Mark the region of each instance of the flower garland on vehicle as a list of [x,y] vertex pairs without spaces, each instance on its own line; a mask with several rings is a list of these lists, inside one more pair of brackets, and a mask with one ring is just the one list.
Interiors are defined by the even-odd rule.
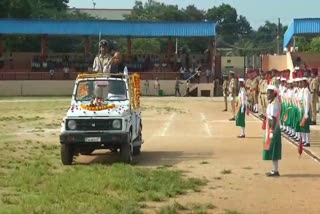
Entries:
[[83,109],[91,111],[97,111],[111,109],[115,108],[115,104],[107,104],[109,103],[103,104],[103,100],[101,99],[97,99],[97,98],[95,99],[90,101],[90,104],[86,105],[88,104],[80,104],[80,107]]
[[140,75],[136,73],[132,75],[130,79],[131,79],[131,92],[132,96],[131,103],[134,108],[139,108],[140,106],[141,89],[140,76]]

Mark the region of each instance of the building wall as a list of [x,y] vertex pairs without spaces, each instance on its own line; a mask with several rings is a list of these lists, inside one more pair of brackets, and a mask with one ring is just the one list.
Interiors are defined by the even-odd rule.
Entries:
[[[0,81],[0,96],[71,96],[73,91],[74,85],[74,81],[63,81],[47,80],[49,81],[43,80],[39,81],[35,80],[13,81],[7,80],[9,81]],[[175,80],[160,80],[160,86],[163,91],[165,95],[170,95],[170,96],[174,95],[175,89]],[[156,91],[154,88],[154,82],[149,80],[149,86],[148,95],[156,95]],[[146,95],[145,81],[141,80],[141,89],[142,95]],[[186,84],[181,84],[180,89],[182,96],[185,95],[186,89]]]
[[221,59],[221,70],[222,74],[224,73],[228,73],[229,71],[233,71],[237,74],[241,76],[244,74],[245,64],[245,62],[244,57],[232,56],[222,56]]
[[286,70],[291,68],[288,68],[287,57],[286,55],[264,55],[263,58],[263,65],[262,69],[265,71],[272,70],[272,69],[276,69],[280,71]]

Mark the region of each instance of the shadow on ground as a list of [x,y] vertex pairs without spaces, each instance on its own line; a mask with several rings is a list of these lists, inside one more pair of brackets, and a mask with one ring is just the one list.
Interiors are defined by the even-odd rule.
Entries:
[[[140,166],[158,166],[171,165],[175,165],[183,161],[195,160],[199,160],[199,161],[210,158],[211,159],[213,158],[212,153],[203,154],[193,153],[186,153],[182,151],[144,151],[139,155],[134,157],[134,164]],[[108,165],[119,162],[121,161],[119,152],[117,153],[95,151],[92,155],[84,156],[80,155],[76,160],[75,164],[78,165],[105,164]]]

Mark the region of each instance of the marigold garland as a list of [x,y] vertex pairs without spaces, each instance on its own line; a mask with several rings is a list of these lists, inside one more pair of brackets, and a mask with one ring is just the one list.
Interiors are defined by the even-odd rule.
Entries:
[[99,111],[109,109],[115,108],[115,104],[107,104],[99,106],[95,106],[83,104],[82,104],[79,106],[83,109],[91,111]]

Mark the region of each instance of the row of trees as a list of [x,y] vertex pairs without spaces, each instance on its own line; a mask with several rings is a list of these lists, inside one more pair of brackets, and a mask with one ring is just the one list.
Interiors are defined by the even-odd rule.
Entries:
[[[277,49],[277,36],[279,36],[279,43],[282,48],[282,43],[283,35],[288,26],[267,21],[255,31],[245,17],[238,14],[237,10],[228,4],[223,4],[219,6],[215,6],[206,10],[201,10],[191,4],[185,8],[180,8],[176,5],[169,5],[152,0],[146,2],[136,1],[131,15],[125,17],[126,20],[169,21],[213,21],[217,22],[217,30],[218,34],[217,41],[217,47],[232,48],[234,54],[241,55],[271,53],[276,53]],[[95,19],[86,14],[82,14],[77,12],[71,13],[67,11],[69,0],[0,0],[0,18],[31,18],[70,19],[78,20],[85,19]],[[5,48],[11,51],[38,51],[40,47],[39,41],[40,37],[30,36],[18,36],[5,39]],[[50,38],[49,50],[57,52],[61,52],[80,51],[83,47],[83,43],[82,39],[78,37],[60,38]],[[151,39],[133,39],[133,50],[139,54],[147,50],[151,52],[165,52],[167,48],[167,39],[162,39],[155,38]],[[202,52],[206,50],[209,42],[208,38],[192,38],[188,39],[179,39],[179,46],[183,51]],[[320,50],[320,39],[306,40],[298,40],[297,44],[301,50]],[[126,39],[110,38],[118,48],[124,51],[126,48]],[[96,37],[94,41],[98,41]]]

